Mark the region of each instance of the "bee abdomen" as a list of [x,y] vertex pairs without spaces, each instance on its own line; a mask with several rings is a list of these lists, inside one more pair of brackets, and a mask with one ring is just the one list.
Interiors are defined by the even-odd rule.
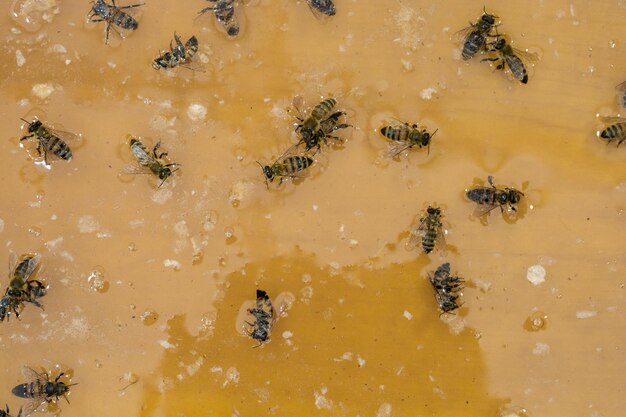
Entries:
[[332,111],[337,102],[334,98],[328,98],[317,105],[313,110],[311,116],[319,120],[324,118],[328,114]]
[[464,60],[468,60],[475,56],[477,52],[485,47],[486,38],[478,31],[472,31],[468,36],[465,42],[463,47],[462,56]]
[[118,10],[115,16],[114,21],[116,25],[125,29],[135,30],[138,26],[138,22],[131,16],[126,13]]
[[493,204],[495,200],[495,194],[492,189],[486,188],[475,188],[467,191],[466,196],[472,201],[479,204]]
[[524,64],[520,58],[514,55],[506,55],[505,57],[508,65],[512,73],[517,80],[525,84],[528,82],[528,75]]
[[381,134],[389,139],[396,141],[406,141],[407,137],[407,131],[400,126],[386,126],[380,129]]
[[422,241],[422,245],[423,251],[427,254],[433,251],[435,244],[436,236],[436,232],[430,230],[423,236]]
[[601,138],[612,140],[610,139],[622,138],[626,136],[626,123],[617,123],[607,127],[600,134]]
[[72,157],[72,153],[70,147],[64,142],[60,138],[53,136],[50,140],[45,147],[47,151],[52,153],[56,156],[62,159],[66,160],[70,160]]
[[285,160],[288,173],[294,173],[303,170],[307,168],[313,163],[313,159],[303,156],[292,156]]

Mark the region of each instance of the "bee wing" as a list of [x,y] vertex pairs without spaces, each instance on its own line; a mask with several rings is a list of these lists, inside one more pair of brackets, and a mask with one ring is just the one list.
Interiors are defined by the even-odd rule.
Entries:
[[68,144],[76,143],[80,142],[81,138],[81,135],[70,132],[49,128],[49,131],[63,141]]
[[453,41],[460,42],[465,41],[465,39],[469,34],[475,30],[476,30],[475,26],[470,25],[452,34],[451,37]]
[[425,218],[422,218],[419,225],[411,231],[410,237],[405,246],[405,249],[410,251],[416,248],[421,248],[422,244],[422,239],[426,232],[426,225]]
[[616,91],[620,92],[624,92],[626,89],[626,81],[623,82],[619,84],[615,87]]
[[389,158],[393,158],[397,156],[406,150],[412,147],[413,145],[414,144],[403,142],[393,142],[388,145],[388,150],[387,148],[386,156]]
[[40,406],[46,402],[45,399],[45,395],[41,394],[42,395],[35,395],[35,397],[29,399],[24,406],[22,410],[24,415],[22,416],[27,417],[37,411],[37,410]]
[[24,272],[24,278],[26,281],[38,266],[40,262],[41,258],[41,254],[35,254],[29,261],[26,269]]
[[615,123],[619,123],[626,122],[626,118],[615,116],[604,116],[606,117],[601,117],[600,120],[605,123],[611,124]]
[[476,204],[473,214],[474,217],[481,217],[487,214],[497,207],[498,207],[498,204]]
[[435,250],[444,250],[447,246],[443,224],[440,223],[437,228],[435,244]]
[[539,58],[538,54],[536,53],[526,51],[513,48],[514,53],[521,59],[526,63],[534,63],[538,62]]
[[[314,3],[315,0],[307,0],[310,9],[315,17],[316,18],[321,20],[322,19],[327,18],[330,16],[324,13],[315,6]],[[328,0],[329,4],[332,1]]]
[[38,372],[27,366],[22,367],[22,373],[27,383],[33,382],[37,382],[44,385],[48,382],[47,374]]
[[151,155],[144,148],[137,146],[131,147],[131,151],[139,164],[145,166],[150,165],[156,162],[155,158]]
[[16,267],[17,263],[17,256],[15,252],[11,251],[10,250],[9,259],[9,267],[8,272],[9,276],[9,280],[11,279]]
[[126,174],[138,175],[139,174],[150,174],[152,173],[148,170],[147,170],[145,166],[143,166],[136,162],[133,162],[128,164],[123,167],[122,172]]
[[204,64],[196,60],[191,60],[190,62],[182,64],[179,65],[183,68],[184,68],[188,69],[192,71],[201,72],[206,72]]

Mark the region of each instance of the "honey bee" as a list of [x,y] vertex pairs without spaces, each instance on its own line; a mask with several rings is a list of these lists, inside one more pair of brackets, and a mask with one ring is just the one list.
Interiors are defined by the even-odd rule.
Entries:
[[160,188],[163,184],[174,172],[178,171],[178,169],[172,169],[172,167],[180,166],[180,164],[174,163],[167,163],[163,158],[168,155],[165,151],[157,155],[157,151],[160,147],[160,141],[155,145],[151,153],[138,138],[131,138],[130,143],[130,149],[137,162],[126,166],[125,171],[132,174],[145,174],[150,173],[158,177],[161,181],[158,187]]
[[234,37],[238,35],[240,30],[239,23],[235,15],[235,6],[239,3],[235,0],[206,0],[215,4],[199,11],[198,14],[202,15],[211,11],[213,12],[217,21],[222,25],[229,36]]
[[[0,409],[0,417],[12,417],[10,414],[10,410],[8,405],[7,404],[5,410]],[[21,417],[22,415],[22,408],[20,408],[17,417]]]
[[490,44],[490,51],[496,53],[497,57],[483,59],[482,61],[490,61],[497,62],[496,67],[497,70],[504,70],[507,65],[514,78],[524,84],[528,83],[528,75],[525,62],[530,63],[535,63],[538,59],[537,54],[522,51],[512,47],[502,36],[497,34],[496,37],[496,41]]
[[34,137],[38,142],[36,149],[40,157],[43,152],[44,162],[48,166],[47,154],[51,153],[62,160],[70,161],[73,155],[69,146],[66,142],[79,138],[79,135],[72,133],[53,129],[45,125],[40,121],[35,118],[32,122],[22,119],[20,119],[28,124],[28,134],[20,138],[20,142]]
[[397,143],[391,145],[387,153],[388,156],[392,158],[398,155],[404,151],[417,145],[418,148],[427,147],[429,154],[431,140],[437,131],[436,129],[431,135],[425,128],[421,128],[416,124],[410,125],[404,122],[400,122],[403,123],[398,125],[385,126],[380,129],[381,135]]
[[247,310],[255,319],[255,323],[245,322],[252,328],[249,334],[250,337],[259,342],[259,343],[256,347],[260,346],[269,339],[274,318],[274,311],[271,300],[265,291],[257,289],[256,294],[256,306]]
[[626,118],[618,117],[603,117],[601,120],[604,122],[610,124],[600,132],[599,136],[607,142],[607,145],[613,141],[617,142],[617,147],[619,147],[622,142],[626,141]]
[[508,210],[517,211],[515,204],[518,204],[524,194],[520,191],[513,188],[506,187],[504,188],[498,188],[494,185],[492,176],[488,176],[488,182],[492,187],[486,187],[480,186],[469,189],[466,193],[466,196],[472,201],[478,204],[475,215],[480,216],[487,214],[496,207],[500,207],[502,213],[504,211],[503,207],[508,205]]
[[257,161],[263,172],[267,187],[269,188],[269,183],[273,182],[274,179],[279,178],[278,186],[280,186],[285,179],[294,179],[302,177],[306,171],[314,162],[312,158],[302,155],[292,155],[293,147],[269,165],[264,165]]
[[23,372],[26,382],[16,386],[12,389],[12,393],[17,397],[29,399],[24,408],[24,415],[26,417],[34,412],[44,403],[57,402],[61,396],[69,403],[67,397],[70,387],[78,384],[67,384],[59,380],[66,373],[62,372],[52,381],[50,380],[47,372],[38,373],[38,372],[29,367],[23,367]]
[[[114,25],[126,30],[136,30],[138,26],[138,22],[129,14],[122,10],[138,7],[144,5],[143,3],[120,7],[116,5],[115,0],[112,0],[112,4],[108,4],[103,0],[96,0],[93,4],[92,8],[88,17],[90,22],[106,22],[106,32],[105,43],[108,44],[110,28]],[[123,37],[113,26],[113,29],[122,39]]]
[[9,269],[10,273],[9,280],[9,284],[4,296],[0,300],[0,322],[2,321],[12,313],[19,319],[18,309],[23,303],[28,302],[43,309],[43,306],[36,300],[46,295],[46,290],[44,285],[40,281],[30,278],[39,265],[41,260],[41,255],[37,254],[27,254],[21,255],[18,263],[17,256],[11,251],[9,262]]
[[463,40],[463,45],[462,56],[464,60],[468,60],[475,56],[478,52],[486,49],[486,45],[487,37],[490,37],[492,28],[496,27],[495,22],[497,16],[487,13],[485,9],[483,15],[478,19],[476,23],[472,23],[467,27],[457,32],[453,35],[455,39]]
[[443,231],[442,217],[441,208],[429,206],[426,211],[426,214],[420,219],[418,227],[413,230],[407,244],[407,249],[412,249],[419,246],[424,253],[429,254],[437,247],[445,247],[445,237]]
[[448,313],[455,314],[452,312],[460,307],[458,300],[460,297],[460,293],[463,288],[464,280],[456,276],[451,276],[450,269],[450,264],[446,262],[438,267],[434,274],[430,274],[430,282],[435,290],[437,303],[443,314]]
[[321,18],[325,16],[334,16],[336,13],[336,9],[334,4],[332,0],[306,0],[310,8],[313,13],[317,18]]
[[295,131],[302,137],[298,144],[304,144],[306,151],[314,148],[321,149],[321,142],[328,143],[328,138],[338,141],[342,141],[339,137],[330,135],[335,131],[352,126],[344,123],[338,123],[340,118],[346,114],[344,111],[333,111],[337,103],[336,99],[330,98],[323,100],[313,108],[309,117],[305,118],[300,111],[297,104],[298,98],[294,101],[294,105],[300,116],[296,117],[300,123],[297,126]]
[[179,66],[194,70],[195,69],[190,65],[192,58],[198,50],[198,39],[194,36],[190,37],[184,45],[175,31],[174,36],[176,47],[172,46],[172,42],[170,42],[170,51],[166,51],[154,60],[152,65],[154,69],[158,70],[162,68],[172,68]]

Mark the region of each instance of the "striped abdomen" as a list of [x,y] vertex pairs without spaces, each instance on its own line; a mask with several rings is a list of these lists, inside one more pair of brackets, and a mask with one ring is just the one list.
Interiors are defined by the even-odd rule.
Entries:
[[226,31],[229,36],[236,36],[239,32],[239,24],[234,14],[235,13],[233,4],[233,0],[227,0],[217,4],[214,11],[216,19],[223,25]]
[[398,125],[396,126],[386,126],[380,129],[381,134],[389,139],[400,142],[406,142],[410,141],[410,134],[411,130],[408,125]]
[[47,385],[53,385],[49,382],[43,384],[39,381],[36,381],[17,385],[12,389],[12,393],[17,396],[23,398],[32,398],[46,396],[47,394]]
[[128,29],[133,30],[137,29],[138,23],[133,17],[119,9],[116,9],[112,20],[114,24],[124,29]]
[[466,194],[469,199],[474,202],[478,204],[496,204],[496,191],[494,188],[484,187],[475,187],[475,188],[468,190]]
[[319,120],[323,119],[332,112],[332,110],[337,103],[337,102],[334,98],[330,98],[323,101],[316,105],[312,111],[311,116],[313,118]]
[[70,148],[65,142],[45,128],[41,128],[37,133],[37,135],[42,145],[46,151],[51,153],[60,158],[66,160],[70,160],[72,157],[72,153]]
[[525,66],[523,62],[517,55],[512,54],[508,54],[504,56],[505,60],[514,77],[519,81],[525,84],[528,82],[528,75]]
[[626,137],[626,122],[620,122],[609,126],[603,130],[600,134],[601,137],[609,141],[616,140],[623,141]]
[[433,223],[430,223],[427,228],[422,238],[422,247],[424,252],[428,254],[434,249],[437,236],[437,224]]
[[306,169],[314,162],[311,158],[303,156],[293,156],[286,158],[282,161],[281,172],[282,175],[290,175]]
[[198,50],[198,41],[196,37],[192,36],[185,44],[185,51],[186,49],[185,58],[186,60],[190,60],[195,54]]
[[479,30],[475,30],[467,36],[463,47],[462,56],[464,60],[469,60],[474,56],[481,50],[485,48],[486,39],[484,35]]

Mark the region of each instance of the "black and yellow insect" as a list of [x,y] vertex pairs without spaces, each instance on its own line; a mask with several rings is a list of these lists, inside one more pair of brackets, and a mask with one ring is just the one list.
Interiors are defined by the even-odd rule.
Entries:
[[338,130],[350,127],[350,125],[343,123],[339,123],[339,119],[346,114],[344,111],[334,111],[337,104],[337,100],[333,98],[329,98],[322,101],[313,108],[308,117],[304,117],[300,111],[297,102],[300,97],[297,97],[294,101],[294,106],[300,115],[297,118],[300,123],[296,127],[295,131],[300,136],[300,140],[298,144],[304,144],[306,151],[315,148],[319,151],[322,142],[327,143],[329,138],[338,141],[342,140],[338,137],[331,134]]
[[254,347],[258,347],[269,340],[272,326],[274,319],[274,311],[272,303],[269,297],[265,291],[257,289],[256,294],[256,303],[254,307],[247,310],[255,319],[254,323],[246,322],[251,328],[249,335],[252,339],[256,340],[260,343]]
[[451,275],[450,268],[450,264],[446,262],[438,267],[436,271],[430,274],[430,281],[435,291],[436,299],[442,314],[447,313],[454,314],[453,312],[460,307],[459,300],[461,291],[463,290],[464,280],[456,276]]
[[20,142],[32,138],[36,139],[38,142],[36,149],[40,157],[43,153],[45,165],[49,164],[47,156],[49,153],[61,159],[69,161],[73,155],[71,150],[67,142],[77,139],[79,135],[72,133],[53,129],[45,125],[40,121],[35,118],[32,122],[22,119],[20,119],[28,124],[28,134],[20,138]]
[[130,149],[137,162],[130,164],[125,167],[125,172],[133,174],[143,174],[150,173],[158,177],[161,181],[158,187],[161,187],[166,180],[174,173],[179,169],[171,169],[181,165],[173,162],[169,163],[163,158],[168,155],[166,151],[157,155],[157,151],[160,147],[160,140],[153,148],[151,153],[138,138],[131,138],[130,143]]
[[40,281],[30,278],[40,265],[41,259],[41,255],[37,254],[22,254],[19,259],[12,251],[10,255],[9,266],[10,273],[9,280],[9,284],[4,295],[0,300],[0,322],[9,317],[12,312],[19,319],[19,314],[18,310],[23,304],[27,302],[43,309],[42,305],[36,300],[46,295],[46,288]]
[[24,407],[24,415],[28,416],[34,412],[44,403],[57,402],[61,396],[69,403],[67,396],[71,387],[78,384],[68,384],[59,380],[66,374],[62,371],[54,380],[50,380],[48,373],[44,372],[40,373],[29,367],[23,367],[23,375],[27,381],[12,388],[12,393],[18,397],[25,398],[29,400]]
[[489,44],[490,46],[489,51],[493,52],[498,56],[491,58],[486,58],[482,61],[491,61],[496,63],[496,70],[504,70],[507,66],[515,79],[524,84],[528,82],[527,63],[532,63],[536,62],[538,58],[536,54],[520,50],[512,47],[510,43],[507,42],[505,38],[500,35],[496,35],[496,41]]
[[234,37],[238,35],[240,30],[240,26],[235,13],[235,7],[239,2],[236,0],[206,0],[214,4],[199,11],[198,14],[202,15],[209,12],[213,12],[217,21],[221,24],[228,35]]
[[400,122],[402,124],[385,126],[380,129],[381,135],[395,142],[389,148],[387,155],[393,158],[406,150],[416,146],[419,148],[427,147],[429,153],[431,141],[437,130],[435,130],[432,134],[417,124],[410,125],[407,123]]
[[616,142],[618,148],[626,139],[626,118],[618,117],[603,117],[601,120],[609,125],[602,130],[599,134],[600,137],[608,143]]
[[278,177],[280,186],[285,179],[293,179],[301,177],[305,171],[314,163],[313,159],[307,156],[299,155],[292,155],[290,156],[284,156],[280,157],[275,161],[269,165],[263,165],[257,161],[257,162],[261,167],[268,187],[271,182]]
[[333,0],[306,0],[306,1],[314,15],[318,18],[334,16],[336,13],[336,8],[334,4]]
[[488,182],[491,187],[477,186],[467,190],[466,195],[470,200],[478,204],[475,215],[480,216],[487,214],[496,207],[499,207],[503,213],[505,206],[512,211],[517,211],[515,205],[519,203],[524,194],[520,191],[514,188],[505,187],[503,188],[499,188],[494,185],[492,176],[488,176]]
[[189,69],[196,69],[191,66],[192,59],[198,50],[198,39],[194,36],[191,37],[183,44],[180,38],[175,31],[174,36],[175,47],[170,41],[170,51],[166,51],[154,60],[152,65],[154,69],[158,70],[162,68],[173,68],[177,66],[185,67]]
[[496,26],[495,23],[497,16],[487,13],[485,9],[483,15],[474,23],[469,22],[471,25],[457,32],[453,35],[455,39],[462,40],[463,43],[462,56],[464,60],[468,60],[475,56],[477,53],[486,49],[487,38],[491,36],[491,30]]
[[426,214],[421,218],[417,227],[411,231],[411,235],[407,244],[407,249],[412,249],[419,246],[423,252],[427,254],[431,253],[436,247],[445,247],[445,238],[443,228],[442,218],[443,216],[440,208],[438,207],[429,206],[426,211]]
[[111,28],[122,37],[122,35],[113,27],[116,26],[126,30],[136,30],[138,27],[138,23],[136,19],[124,10],[138,7],[144,5],[143,3],[119,7],[116,5],[115,0],[112,0],[112,4],[108,4],[103,0],[96,0],[93,5],[90,11],[89,18],[90,22],[106,22],[106,30],[105,43],[108,44],[110,30]]

